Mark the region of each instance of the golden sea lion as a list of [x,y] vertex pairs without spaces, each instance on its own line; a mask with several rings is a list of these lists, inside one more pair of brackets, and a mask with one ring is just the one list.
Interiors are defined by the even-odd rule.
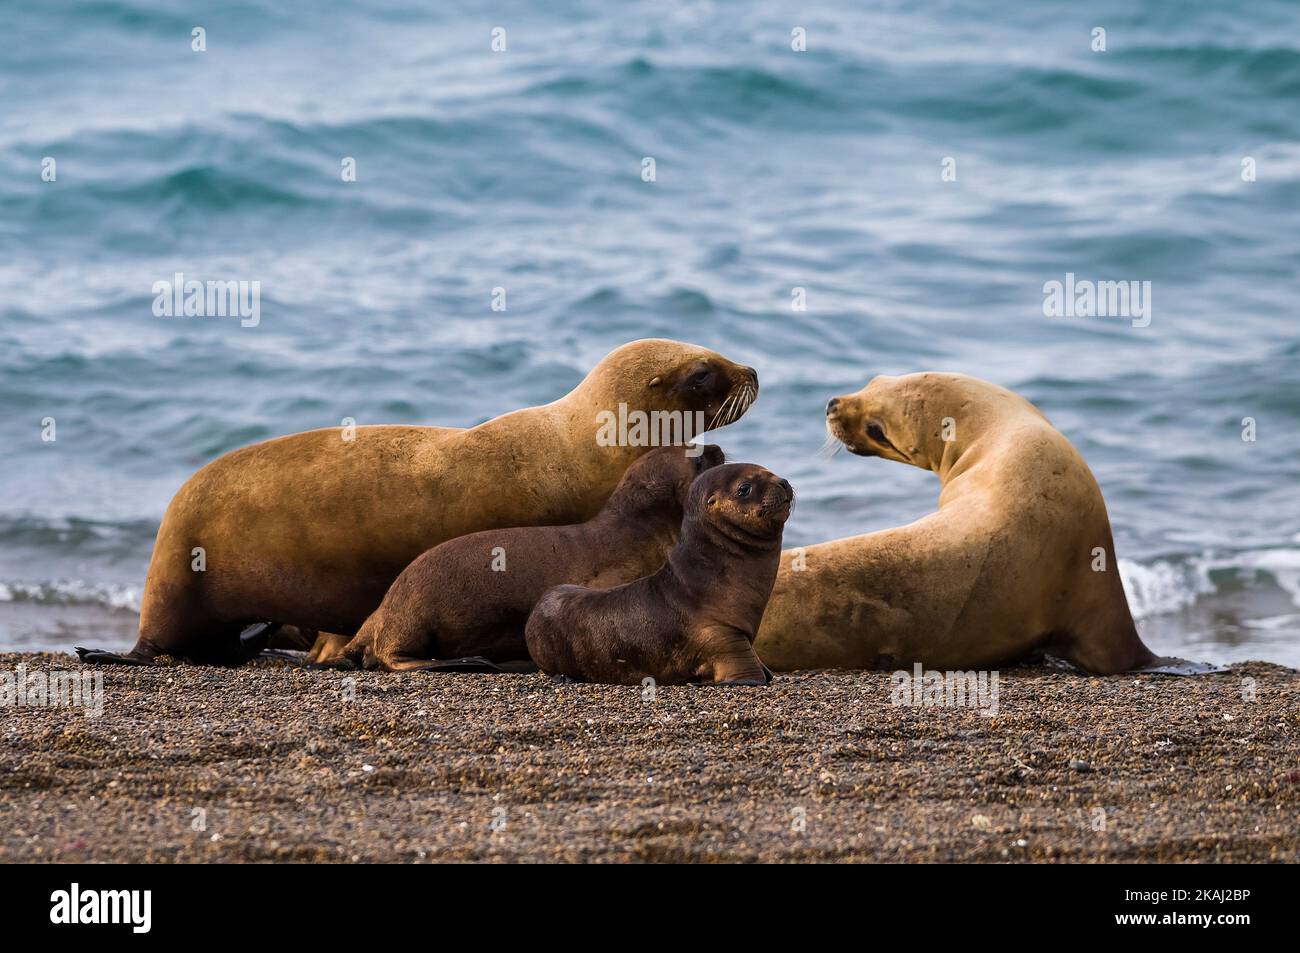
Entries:
[[989,668],[1042,652],[1062,657],[1090,673],[1117,673],[1150,663],[1154,657],[1138,636],[1122,586],[1105,504],[1093,475],[1074,447],[1028,400],[990,383],[958,374],[923,373],[897,377],[877,377],[857,393],[832,399],[826,408],[829,433],[856,455],[881,457],[934,471],[942,485],[938,511],[906,526],[815,545],[785,555],[755,646],[764,661],[777,670],[820,668],[899,669],[918,663],[937,669]]
[[[552,403],[509,413],[468,429],[372,425],[349,432],[324,428],[233,450],[199,470],[172,499],[158,533],[142,599],[139,641],[128,655],[78,649],[87,661],[145,662],[162,653],[210,664],[237,664],[258,653],[272,627],[282,623],[339,637],[355,633],[405,566],[424,551],[448,539],[485,529],[582,522],[597,513],[632,462],[652,448],[643,431],[633,439],[611,439],[604,421],[627,410],[681,423],[676,432],[698,420],[708,429],[739,419],[758,394],[757,373],[702,347],[664,339],[647,339],[624,345],[605,357],[573,391]],[[240,638],[242,628],[268,622],[260,638]]]

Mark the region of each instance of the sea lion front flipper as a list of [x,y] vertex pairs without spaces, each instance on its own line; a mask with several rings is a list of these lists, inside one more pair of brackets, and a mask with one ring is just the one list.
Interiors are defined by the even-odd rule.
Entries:
[[153,665],[153,659],[126,653],[117,653],[104,650],[86,648],[77,646],[75,650],[81,661],[94,664]]
[[697,672],[705,684],[763,687],[771,681],[772,675],[753,649],[752,642],[740,631],[726,627],[717,628],[705,633],[701,637],[707,640],[713,649],[713,659],[705,663]]
[[307,660],[311,662],[322,663],[334,662],[349,654],[345,651],[354,637],[346,634],[317,631],[308,651]]

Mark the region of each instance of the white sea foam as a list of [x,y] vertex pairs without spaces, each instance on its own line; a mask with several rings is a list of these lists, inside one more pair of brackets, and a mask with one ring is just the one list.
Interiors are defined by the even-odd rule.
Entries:
[[[1266,572],[1300,607],[1300,549],[1269,549],[1217,557],[1209,554],[1177,560],[1165,559],[1144,563],[1119,559],[1120,573],[1132,613],[1137,620],[1177,612],[1193,606],[1200,599],[1218,591],[1211,572],[1232,571],[1251,577]],[[140,586],[63,579],[49,582],[0,582],[0,602],[30,602],[54,605],[91,604],[119,610],[139,611],[141,596]],[[1296,617],[1286,615],[1275,620],[1255,619],[1252,628],[1268,629],[1270,620],[1279,625],[1292,623]]]
[[117,584],[95,583],[79,580],[58,580],[51,582],[34,583],[28,582],[0,582],[0,602],[31,602],[52,605],[99,605],[112,609],[139,611],[141,595],[140,587]]
[[1253,581],[1265,572],[1288,594],[1295,605],[1300,606],[1300,549],[1267,549],[1222,556],[1206,554],[1181,560],[1159,560],[1146,564],[1119,559],[1120,574],[1133,616],[1137,619],[1177,612],[1190,607],[1204,596],[1214,594],[1218,589],[1211,573],[1234,572]]
[[1212,593],[1214,589],[1204,559],[1182,563],[1159,561],[1147,565],[1120,558],[1119,565],[1121,577],[1132,614],[1137,619],[1174,612],[1190,607],[1202,595]]
[[1284,632],[1294,629],[1300,628],[1300,614],[1287,614],[1285,615],[1275,616],[1257,619],[1247,619],[1242,622],[1243,627],[1254,630],[1267,632],[1276,631]]
[[1279,586],[1288,593],[1296,606],[1300,606],[1300,550],[1290,549],[1270,549],[1240,554],[1233,558],[1237,564],[1251,569],[1264,571],[1273,576]]

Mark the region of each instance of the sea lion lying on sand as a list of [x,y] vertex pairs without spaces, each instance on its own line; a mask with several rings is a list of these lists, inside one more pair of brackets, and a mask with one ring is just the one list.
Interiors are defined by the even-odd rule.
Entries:
[[752,646],[777,571],[783,529],[795,497],[789,483],[755,464],[739,463],[716,467],[699,476],[692,485],[680,539],[657,573],[611,589],[597,590],[564,584],[547,592],[529,617],[526,633],[529,654],[543,671],[577,680],[634,685],[649,677],[661,684],[700,683],[761,686],[771,679]]
[[552,403],[509,413],[469,429],[389,426],[331,429],[296,434],[232,451],[199,470],[173,498],[160,528],[144,590],[138,643],[128,655],[78,648],[85,661],[146,663],[162,653],[207,664],[238,664],[259,653],[278,623],[340,635],[352,635],[375,609],[398,574],[422,552],[446,540],[485,529],[578,523],[596,514],[625,472],[652,445],[601,440],[601,418],[625,406],[641,412],[704,420],[707,430],[739,419],[757,396],[757,373],[705,348],[670,340],[650,339],[625,344],[604,358],[572,392]]
[[908,525],[811,546],[784,559],[754,647],[773,669],[906,669],[915,663],[946,670],[990,668],[1044,653],[1063,658],[1087,672],[1109,674],[1149,665],[1155,658],[1138,636],[1124,593],[1105,504],[1092,472],[1068,440],[1028,400],[993,384],[959,374],[921,373],[898,377],[878,376],[859,392],[831,399],[826,410],[830,434],[856,455],[881,457],[934,471],[942,484],[938,511]]
[[601,589],[631,581],[658,570],[677,541],[687,495],[695,478],[725,460],[720,447],[710,445],[701,448],[661,447],[633,462],[601,512],[585,523],[566,526],[527,527],[484,531],[450,540],[422,554],[398,576],[381,603],[342,653],[351,663],[390,670],[431,669],[483,670],[520,662],[532,669],[524,634],[528,616],[544,592],[560,584],[571,583]]

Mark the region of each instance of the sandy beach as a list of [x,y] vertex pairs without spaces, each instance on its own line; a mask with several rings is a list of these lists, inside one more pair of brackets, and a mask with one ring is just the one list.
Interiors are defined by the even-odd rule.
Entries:
[[[393,861],[1293,861],[1300,858],[1300,676],[1288,669],[1256,662],[1206,677],[1081,677],[1030,666],[1002,671],[996,717],[968,708],[894,706],[889,673],[834,672],[782,675],[767,689],[659,688],[652,702],[637,688],[558,684],[543,676],[384,674],[307,671],[277,660],[233,670],[175,665],[103,668],[103,713],[93,717],[78,708],[10,704],[0,712],[0,860],[100,862]],[[71,655],[0,655],[0,672],[85,671]]]

